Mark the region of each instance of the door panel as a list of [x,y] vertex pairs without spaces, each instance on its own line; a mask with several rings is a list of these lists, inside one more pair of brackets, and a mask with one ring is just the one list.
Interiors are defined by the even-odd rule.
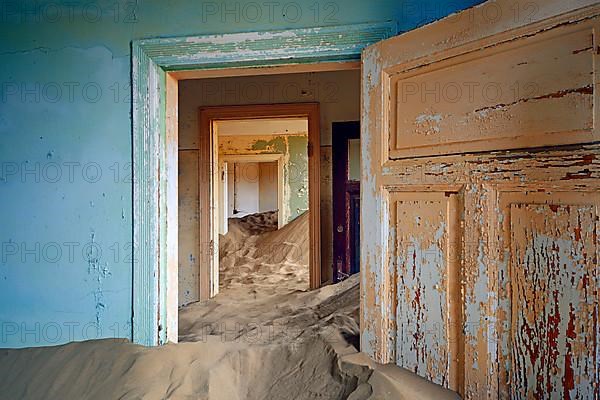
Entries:
[[460,366],[458,350],[455,346],[459,343],[460,319],[460,294],[459,290],[460,274],[456,252],[459,246],[460,228],[457,195],[452,193],[400,193],[392,193],[392,206],[396,207],[395,229],[396,233],[396,277],[397,287],[396,320],[398,325],[396,333],[396,363],[443,386],[458,389],[459,366]]
[[[598,315],[600,284],[598,277],[598,210],[600,206],[600,138],[598,134],[598,33],[600,6],[593,2],[568,3],[551,0],[537,4],[539,12],[528,22],[502,14],[496,23],[475,14],[482,6],[369,47],[363,54],[361,217],[361,349],[380,362],[394,362],[471,399],[495,398],[599,398],[600,362]],[[530,4],[525,1],[499,1],[492,3],[505,11]],[[491,99],[485,88],[498,88],[502,95]],[[450,96],[457,87],[463,88],[458,99]]]
[[598,246],[598,208],[600,204],[600,194],[574,192],[534,193],[504,192],[500,191],[498,195],[501,214],[500,223],[497,229],[501,236],[499,256],[502,274],[508,276],[506,288],[500,292],[500,297],[507,300],[501,311],[507,315],[504,329],[499,331],[504,350],[500,355],[501,364],[507,366],[499,372],[505,383],[503,397],[518,398],[547,397],[581,399],[594,398],[595,390],[593,383],[598,375],[597,354],[597,335],[594,327],[598,325],[598,278],[597,274]]
[[360,189],[357,190],[350,194],[350,245],[350,255],[351,259],[350,270],[350,274],[354,274],[360,272]]
[[510,211],[512,305],[511,323],[512,327],[511,398],[543,397],[544,394],[558,397],[570,392],[571,398],[592,398],[594,393],[593,384],[595,373],[595,343],[594,330],[589,328],[596,319],[594,293],[589,291],[588,287],[595,287],[594,266],[586,251],[594,249],[593,231],[582,230],[582,226],[594,226],[595,214],[593,206],[553,205],[513,204]]
[[446,154],[473,151],[536,147],[540,145],[563,144],[600,140],[600,132],[594,125],[593,115],[595,91],[594,82],[599,76],[593,61],[599,57],[592,51],[597,33],[597,25],[588,23],[583,25],[568,26],[514,41],[409,71],[397,71],[393,69],[388,72],[391,95],[390,104],[390,158],[409,157],[417,155]]

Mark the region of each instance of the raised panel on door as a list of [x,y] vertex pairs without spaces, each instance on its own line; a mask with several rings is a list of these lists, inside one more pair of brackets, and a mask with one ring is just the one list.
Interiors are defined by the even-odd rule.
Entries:
[[597,334],[598,316],[598,232],[597,228],[599,193],[557,192],[552,194],[500,193],[503,245],[501,251],[507,277],[507,290],[502,293],[505,303],[506,318],[502,322],[505,326],[502,338],[501,365],[505,365],[500,391],[503,397],[515,399],[536,398],[559,398],[582,399],[598,398]]
[[462,310],[460,291],[460,226],[457,194],[432,192],[412,193],[396,192],[391,195],[391,207],[395,207],[395,219],[392,223],[396,233],[395,247],[396,299],[396,363],[401,366],[445,387],[459,390],[461,373],[460,334]]
[[533,147],[588,142],[600,139],[600,131],[594,123],[595,108],[598,55],[594,44],[598,39],[598,20],[567,26],[562,26],[545,32],[523,37],[416,68],[412,65],[399,65],[386,71],[389,96],[389,155],[391,159],[438,154],[449,154],[475,151]]

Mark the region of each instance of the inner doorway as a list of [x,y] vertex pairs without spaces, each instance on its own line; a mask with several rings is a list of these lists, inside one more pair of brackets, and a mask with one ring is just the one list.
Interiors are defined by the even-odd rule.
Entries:
[[[200,210],[206,210],[200,213],[200,244],[205,248],[201,251],[202,261],[199,266],[199,296],[201,300],[211,298],[219,292],[220,260],[219,234],[224,232],[224,210],[228,209],[225,196],[224,179],[231,174],[224,175],[224,169],[230,170],[220,161],[220,153],[232,149],[226,145],[236,142],[245,142],[243,138],[253,129],[269,130],[269,126],[282,121],[289,126],[298,121],[303,121],[306,127],[306,132],[303,151],[307,160],[307,171],[298,177],[299,170],[290,163],[284,171],[288,178],[287,185],[278,190],[283,209],[282,218],[284,222],[289,222],[304,212],[302,205],[298,207],[286,201],[297,197],[304,192],[308,200],[308,215],[304,217],[308,223],[309,254],[305,254],[308,264],[308,285],[310,289],[319,288],[321,281],[320,227],[320,160],[318,155],[313,149],[318,149],[320,144],[319,117],[319,103],[296,103],[289,104],[247,105],[202,107],[199,111],[199,180],[209,189],[200,193]],[[264,147],[266,154],[281,154],[274,143],[263,140],[259,142],[246,143],[242,146],[246,152],[255,153],[260,147]],[[236,140],[234,136],[221,135],[230,138],[221,140],[219,134],[228,131],[238,133]],[[300,187],[296,189],[293,197],[289,187],[300,183]],[[249,200],[251,189],[240,195]],[[231,172],[250,172],[239,167]],[[290,160],[289,147],[288,154],[284,154],[284,159]],[[241,154],[249,157],[254,154]],[[248,188],[253,185],[246,183]],[[292,140],[286,140],[287,145]]]
[[308,117],[286,117],[233,120],[215,120],[212,125],[217,137],[219,176],[218,204],[219,212],[219,292],[228,297],[242,297],[251,292],[255,298],[258,292],[283,293],[294,290],[305,291],[309,288],[309,198]]
[[[241,218],[255,213],[275,212],[274,219],[277,228],[281,228],[285,225],[291,204],[289,197],[287,181],[289,157],[286,157],[286,142],[283,149],[277,150],[271,150],[267,147],[260,150],[253,150],[257,153],[251,153],[243,146],[249,142],[255,144],[262,141],[266,143],[273,140],[281,139],[281,136],[258,135],[240,143],[234,140],[225,149],[222,142],[227,139],[221,138],[219,161],[220,186],[219,191],[219,232],[222,236],[228,233],[228,222],[230,218]],[[308,208],[307,201],[302,204],[304,210]],[[307,135],[294,135],[302,137]]]
[[[238,325],[258,324],[267,328],[274,319],[286,318],[315,299],[325,302],[339,290],[308,291],[308,261],[297,260],[305,255],[320,254],[321,284],[331,284],[333,246],[331,237],[332,215],[332,122],[357,120],[360,116],[360,70],[343,64],[344,70],[287,74],[191,79],[180,82],[179,99],[180,164],[179,173],[180,206],[179,289],[179,341],[194,341],[207,330],[217,335],[225,322],[228,333],[234,336]],[[209,299],[201,299],[197,292],[202,279],[198,274],[202,266],[205,248],[198,238],[205,221],[199,223],[203,213],[211,211],[199,202],[209,189],[219,195],[218,210],[227,210],[231,213],[219,213],[218,244],[213,247],[218,257],[219,286],[217,294]],[[310,196],[310,177],[305,177],[309,150],[311,156],[320,157],[319,208],[321,220],[317,227],[321,237],[321,246],[307,245],[311,216],[305,204],[273,207],[275,188],[269,178],[271,206],[264,206],[260,193],[266,194],[260,177],[265,169],[276,175],[277,193],[287,191],[286,196],[276,196],[278,201],[293,192]],[[310,146],[307,139],[308,119],[294,114],[251,116],[246,113],[231,112],[224,117],[213,112],[217,109],[240,109],[250,105],[268,108],[279,107],[291,108],[290,104],[302,105],[318,103],[319,143]],[[354,279],[339,288],[344,293],[345,305],[332,310],[349,315],[344,334],[358,338],[358,280]],[[214,171],[221,186],[211,189],[210,176],[200,176],[199,169],[208,163],[199,161],[208,148],[216,157],[207,164],[219,166]],[[292,183],[280,185],[289,165],[300,153],[304,156],[304,174],[296,163],[291,169]],[[284,223],[276,231],[267,214],[276,210],[285,212],[275,219]],[[202,126],[210,126],[214,143],[208,142]],[[266,237],[281,236],[264,246],[259,241]],[[289,256],[288,263],[280,263],[281,253]],[[213,111],[212,122],[208,123],[203,116]],[[284,140],[289,142],[290,151],[283,151]],[[229,240],[239,233],[241,224],[244,231],[236,240]],[[304,323],[298,321],[300,330],[309,327]],[[297,271],[306,271],[301,281]],[[308,250],[298,255],[297,248]],[[286,215],[295,219],[286,223]],[[302,121],[304,127],[293,128]],[[273,164],[278,164],[278,171],[274,171]],[[227,198],[227,206],[221,203]]]

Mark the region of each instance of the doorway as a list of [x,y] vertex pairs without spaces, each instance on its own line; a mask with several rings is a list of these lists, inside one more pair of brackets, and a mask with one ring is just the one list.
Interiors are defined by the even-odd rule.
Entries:
[[[320,190],[321,284],[332,283],[333,246],[332,223],[332,123],[338,121],[351,121],[360,119],[360,70],[346,68],[338,71],[303,72],[282,74],[182,80],[179,84],[179,210],[179,274],[178,298],[180,307],[200,300],[198,272],[203,261],[199,242],[200,222],[199,194],[208,187],[208,181],[199,178],[199,108],[264,104],[319,103],[319,111],[321,144],[315,148],[315,153],[320,156]],[[218,140],[220,169],[227,169],[228,184],[232,183],[235,170],[232,163],[273,162],[279,157],[291,157],[293,181],[283,189],[308,196],[306,175],[299,174],[297,161],[300,156],[307,157],[307,137],[307,121],[300,118],[257,118],[242,120],[218,120],[215,124]],[[286,207],[274,207],[289,215],[298,216],[308,208],[300,202]],[[255,166],[242,171],[251,182],[257,178]],[[249,212],[243,203],[235,206],[242,212]],[[221,214],[220,224],[227,225],[227,218]],[[222,164],[224,157],[228,158],[226,166]],[[277,220],[286,221],[285,215]],[[222,225],[220,235],[225,233]],[[234,203],[233,198],[228,207]]]
[[234,217],[239,218],[251,214],[276,211],[277,229],[285,225],[287,206],[284,202],[286,188],[284,183],[285,169],[284,153],[252,154],[226,154],[221,152],[219,159],[220,180],[219,197],[219,218],[221,226],[219,230],[220,235],[228,234],[228,219]]
[[349,122],[334,122],[332,126],[333,190],[333,261],[333,282],[335,283],[343,280],[354,274],[359,272],[360,258],[360,121],[351,121]]
[[[263,147],[264,153],[278,159],[283,154],[263,139],[250,143],[246,143],[254,137],[248,133],[270,130],[267,126],[275,124],[279,121],[291,126],[297,121],[304,122],[307,130],[304,144],[308,167],[305,173],[307,186],[296,176],[291,175],[299,171],[291,171],[291,165],[283,166],[282,178],[287,173],[288,192],[285,185],[278,187],[279,198],[281,218],[285,223],[303,213],[302,207],[293,210],[291,205],[303,192],[308,201],[308,234],[309,238],[308,271],[308,286],[313,290],[321,285],[320,220],[320,157],[314,149],[320,148],[320,123],[318,103],[297,103],[291,104],[246,105],[202,107],[199,111],[199,178],[209,190],[200,191],[200,236],[202,262],[199,265],[199,298],[203,301],[214,296],[219,292],[220,260],[219,234],[224,232],[224,210],[229,209],[224,194],[220,200],[219,193],[225,193],[223,171],[230,168],[224,166],[220,157],[231,162],[237,159],[238,167],[233,168],[232,172],[251,172],[240,168],[241,156],[245,156],[246,161],[251,161],[257,154],[228,154],[235,157],[228,159],[227,151],[236,153],[241,150],[232,150],[231,143],[243,141],[242,151],[259,152],[258,142]],[[258,211],[260,200],[259,192],[255,202],[251,197],[260,185],[255,185],[246,178],[234,177],[233,182],[238,182],[245,191],[236,195],[244,196],[247,211]],[[299,185],[293,196],[289,188],[292,182]],[[242,211],[233,207],[231,217]],[[235,191],[231,201],[238,204]],[[283,158],[290,158],[289,148]]]
[[219,275],[219,296],[243,298],[250,295],[254,298],[266,292],[284,294],[290,291],[305,291],[309,289],[309,256],[311,251],[309,244],[309,186],[308,129],[309,121],[306,117],[231,120],[216,120],[213,124],[217,139],[220,188],[218,202],[220,226],[218,239]]
[[393,21],[363,24],[259,33],[255,35],[237,34],[192,36],[135,40],[132,44],[132,84],[133,188],[133,226],[132,239],[134,243],[132,337],[135,343],[152,346],[178,341],[178,202],[178,93],[180,80],[220,77],[266,75],[306,72],[336,71],[360,68],[361,51],[367,46],[395,35],[398,27]]

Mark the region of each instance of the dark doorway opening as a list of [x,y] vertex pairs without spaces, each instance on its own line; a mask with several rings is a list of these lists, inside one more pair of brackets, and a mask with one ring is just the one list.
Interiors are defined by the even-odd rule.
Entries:
[[343,280],[359,271],[360,259],[360,125],[358,120],[348,122],[333,122],[332,128],[333,194],[333,283]]

